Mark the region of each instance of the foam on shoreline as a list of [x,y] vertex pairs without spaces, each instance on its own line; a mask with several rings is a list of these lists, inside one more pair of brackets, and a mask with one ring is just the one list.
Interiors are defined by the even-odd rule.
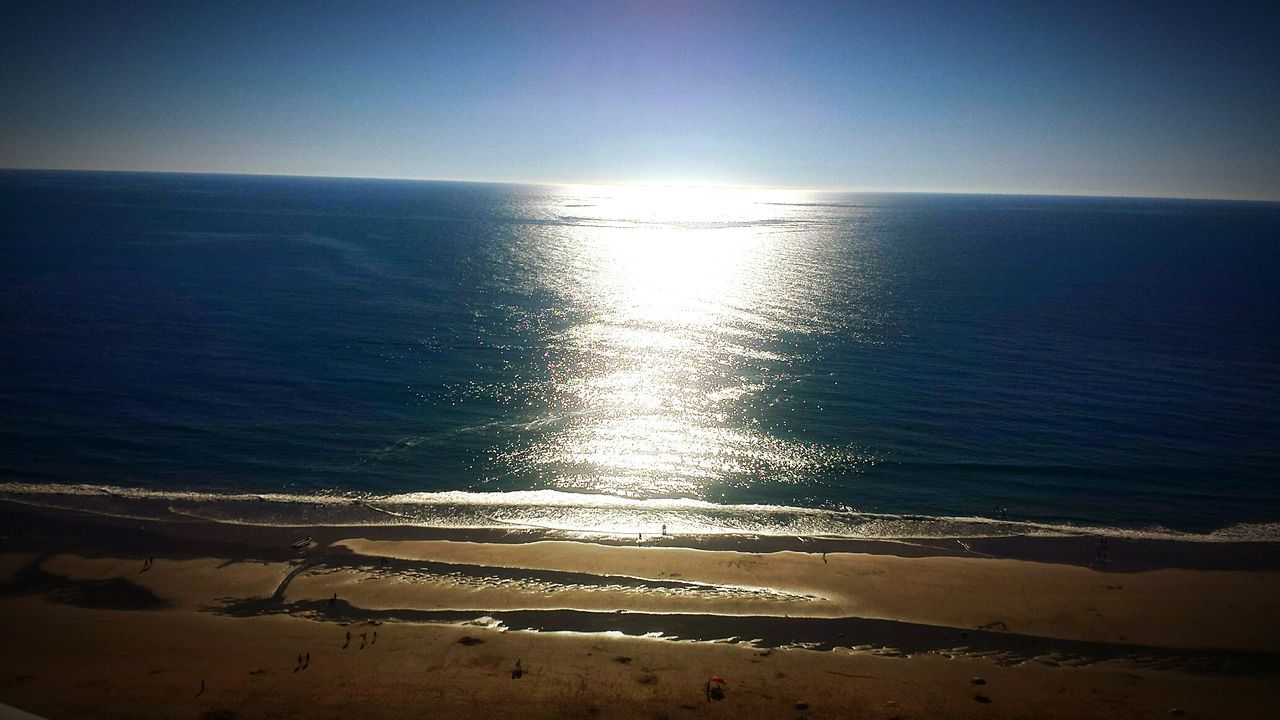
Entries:
[[403,526],[465,530],[532,530],[562,537],[637,537],[661,535],[795,537],[871,540],[914,538],[957,540],[1000,537],[1105,537],[1200,543],[1280,543],[1280,523],[1240,523],[1208,531],[1190,532],[1157,526],[1132,528],[970,516],[957,517],[886,514],[767,505],[723,505],[687,498],[634,499],[609,495],[543,490],[504,492],[427,492],[384,495],[329,493],[248,493],[165,490],[86,484],[68,485],[0,482],[0,499],[31,506],[162,522],[203,522],[268,527],[358,527]]

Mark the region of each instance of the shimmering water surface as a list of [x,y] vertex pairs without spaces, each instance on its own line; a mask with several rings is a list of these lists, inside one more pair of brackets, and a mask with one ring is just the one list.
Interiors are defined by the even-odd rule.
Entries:
[[[1008,532],[1079,526],[1274,536],[1280,517],[1280,337],[1275,269],[1280,252],[1280,206],[1269,204],[1033,197],[880,195],[677,188],[545,187],[393,181],[89,173],[0,172],[0,334],[0,466],[6,495],[67,503],[144,501],[170,512],[233,520],[518,524],[625,532],[730,530],[867,534],[955,532],[957,522]],[[274,493],[277,504],[236,498]]]

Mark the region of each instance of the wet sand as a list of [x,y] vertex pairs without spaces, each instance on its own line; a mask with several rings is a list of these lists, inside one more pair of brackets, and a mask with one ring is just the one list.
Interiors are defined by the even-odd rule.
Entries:
[[[286,529],[136,522],[9,508],[0,557],[0,702],[49,717],[567,717],[676,718],[731,714],[738,717],[1171,717],[1272,717],[1280,678],[1280,573],[1266,567],[1274,546],[1244,547],[1220,570],[1171,567],[1119,573],[1110,563],[1099,566],[960,553],[936,541],[902,544],[914,549],[891,555],[868,545],[826,544],[837,550],[802,552],[778,541],[676,539],[681,547],[562,541],[523,534],[434,534],[417,529],[320,528]],[[708,699],[706,682],[713,673],[726,678],[722,699]],[[1075,540],[1037,553],[1077,555],[1080,543]],[[1127,558],[1124,567],[1151,567],[1159,558]],[[1223,549],[1197,549],[1191,555],[1209,558]],[[314,542],[296,550],[291,544],[309,535]]]
[[[605,599],[593,594],[595,587],[571,587],[517,600],[525,606],[556,607],[568,601],[573,607],[729,614],[754,614],[833,618],[856,616],[962,628],[998,626],[1003,630],[1044,637],[1179,647],[1280,650],[1280,625],[1273,624],[1280,588],[1280,574],[1268,572],[1161,570],[1119,575],[1088,568],[1003,559],[942,557],[907,558],[859,553],[737,552],[666,548],[611,547],[579,542],[544,542],[513,544],[417,541],[401,542],[350,539],[337,542],[361,555],[489,567],[509,567],[695,583],[718,592],[643,591]],[[294,583],[295,597],[320,597],[327,585],[340,584],[365,607],[386,608],[403,601],[397,588],[384,590],[358,575]],[[477,609],[502,607],[503,598],[480,599],[486,590],[473,588],[451,602]]]

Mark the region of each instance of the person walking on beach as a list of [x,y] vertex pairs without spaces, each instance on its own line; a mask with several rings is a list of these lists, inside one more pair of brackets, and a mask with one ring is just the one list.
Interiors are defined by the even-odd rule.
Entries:
[[716,700],[714,701],[724,700],[725,696],[722,686],[725,682],[723,678],[718,675],[712,675],[708,680],[706,688],[708,700]]

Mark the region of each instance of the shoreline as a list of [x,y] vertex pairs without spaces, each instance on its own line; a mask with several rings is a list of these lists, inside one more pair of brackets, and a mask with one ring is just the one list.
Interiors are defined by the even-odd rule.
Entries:
[[[925,537],[874,538],[744,534],[647,534],[641,543],[629,535],[572,533],[520,527],[452,528],[409,524],[277,526],[176,518],[159,520],[29,504],[0,496],[0,526],[11,528],[9,541],[23,543],[25,538],[38,538],[36,545],[68,528],[94,527],[96,546],[127,548],[137,544],[138,531],[192,552],[207,552],[207,547],[225,546],[238,552],[251,547],[264,558],[286,558],[295,556],[289,545],[306,536],[323,546],[355,535],[370,540],[430,540],[514,544],[547,541],[579,542],[620,547],[678,548],[765,553],[787,551],[814,553],[846,552],[903,557],[982,557],[1090,567],[1106,572],[1127,573],[1163,569],[1280,571],[1280,541],[1201,541],[1125,537],[1085,534],[1065,536],[1013,535],[963,538]],[[1107,538],[1106,559],[1100,562],[1099,540]]]
[[130,519],[173,523],[210,522],[219,524],[292,528],[318,527],[397,528],[413,527],[463,532],[538,533],[569,539],[656,538],[670,528],[670,537],[721,538],[799,538],[845,542],[915,539],[921,542],[987,540],[998,538],[1108,538],[1120,540],[1202,544],[1280,544],[1280,521],[1240,520],[1220,526],[1173,529],[1161,526],[1100,525],[1094,522],[1007,517],[892,514],[823,508],[744,504],[721,504],[678,498],[634,499],[603,494],[548,490],[493,492],[445,491],[376,496],[165,490],[82,484],[39,484],[0,481],[0,503]]
[[[668,537],[645,543],[567,539],[542,533],[387,527],[274,528],[201,522],[160,523],[0,503],[0,611],[10,632],[0,635],[0,702],[51,717],[144,715],[169,717],[230,709],[248,716],[335,717],[353,713],[389,718],[441,703],[463,717],[674,717],[731,711],[746,718],[794,714],[800,701],[815,708],[809,716],[1068,717],[1160,717],[1174,708],[1205,716],[1266,717],[1280,682],[1280,575],[1272,545],[1112,540],[1107,563],[1096,563],[1096,538],[1009,538],[956,542],[782,538]],[[317,710],[305,701],[320,676],[366,706],[339,704]],[[712,673],[731,679],[723,702],[702,697],[702,682]],[[363,635],[403,654],[393,661],[354,646]],[[312,673],[291,661],[301,648],[327,670]],[[512,686],[514,661],[522,659],[533,681]],[[1075,704],[1045,705],[1065,692]],[[991,686],[969,685],[975,675]]]

